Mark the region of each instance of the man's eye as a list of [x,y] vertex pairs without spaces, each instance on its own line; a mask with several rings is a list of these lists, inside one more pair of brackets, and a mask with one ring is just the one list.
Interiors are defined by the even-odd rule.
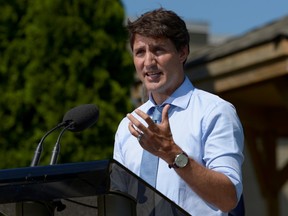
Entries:
[[157,54],[157,56],[163,54],[165,51],[164,50],[159,48],[160,49],[156,49],[154,52],[156,56]]
[[136,56],[140,56],[144,54],[144,51],[142,50],[137,50],[135,53]]

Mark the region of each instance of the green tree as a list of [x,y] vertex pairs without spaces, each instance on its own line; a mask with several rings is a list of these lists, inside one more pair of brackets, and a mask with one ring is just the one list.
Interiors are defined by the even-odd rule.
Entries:
[[[124,25],[124,10],[120,0],[68,0],[64,1],[54,0],[0,0],[0,108],[0,142],[1,150],[0,154],[1,168],[6,168],[22,166],[29,166],[36,147],[43,134],[61,122],[64,114],[70,109],[81,104],[96,104],[100,111],[99,119],[95,125],[79,133],[65,132],[61,140],[61,151],[58,163],[63,163],[111,158],[115,132],[121,119],[132,107],[129,95],[130,86],[133,81],[133,67],[129,51],[127,49],[127,37]],[[59,133],[55,132],[45,139],[41,165],[49,164],[51,153]]]

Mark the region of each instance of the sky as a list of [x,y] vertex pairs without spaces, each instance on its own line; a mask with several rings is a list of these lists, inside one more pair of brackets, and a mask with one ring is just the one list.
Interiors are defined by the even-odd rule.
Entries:
[[161,7],[172,10],[185,20],[189,20],[197,22],[205,22],[209,24],[209,33],[216,35],[229,35],[238,36],[256,28],[261,27],[273,21],[280,19],[285,16],[288,16],[288,0],[122,0],[126,13],[127,17],[137,17],[146,11]]

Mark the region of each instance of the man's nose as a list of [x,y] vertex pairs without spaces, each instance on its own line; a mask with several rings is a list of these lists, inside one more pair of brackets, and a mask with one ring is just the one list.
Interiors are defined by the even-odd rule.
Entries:
[[144,62],[145,66],[146,66],[149,67],[147,66],[152,66],[156,64],[156,60],[154,54],[150,52],[147,52],[145,58],[145,64]]

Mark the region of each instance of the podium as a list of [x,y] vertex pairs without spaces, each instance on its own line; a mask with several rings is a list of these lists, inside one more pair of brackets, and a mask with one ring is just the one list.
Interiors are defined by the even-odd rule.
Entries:
[[51,165],[47,166],[27,167],[0,170],[0,215],[11,216],[84,216],[96,215],[94,216],[147,216],[151,215],[180,216],[185,216],[190,215],[177,205],[145,182],[129,170],[113,159],[97,161],[74,163]]

